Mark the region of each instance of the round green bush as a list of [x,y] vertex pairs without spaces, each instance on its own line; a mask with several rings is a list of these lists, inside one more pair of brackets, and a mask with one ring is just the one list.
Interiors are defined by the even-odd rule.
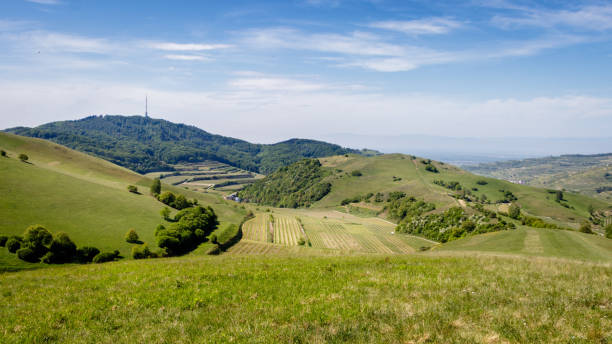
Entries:
[[16,251],[18,258],[27,262],[34,263],[38,262],[39,261],[39,257],[35,252],[35,251],[27,247],[23,248],[20,248],[20,249]]
[[47,264],[52,264],[56,263],[56,261],[55,254],[52,252],[48,252],[42,257],[41,262]]
[[102,263],[107,262],[114,261],[117,256],[116,256],[115,252],[103,252],[98,254],[92,259],[93,263]]
[[7,243],[8,237],[6,236],[0,236],[0,247],[5,247],[6,245],[6,241]]
[[151,252],[146,244],[141,244],[143,245],[139,245],[132,247],[132,257],[135,259],[143,259],[150,258],[151,256]]
[[91,263],[95,256],[97,256],[100,252],[100,250],[94,247],[90,247],[87,246],[80,248],[77,251],[77,260],[81,263]]
[[27,228],[24,234],[23,239],[24,244],[32,249],[39,257],[44,255],[48,251],[47,247],[51,242],[53,238],[51,234],[47,229],[40,225],[32,225]]
[[65,262],[73,261],[76,257],[77,250],[76,246],[66,233],[58,233],[52,241],[49,250],[54,253],[54,257],[58,263]]
[[21,248],[21,242],[18,240],[14,238],[11,238],[7,240],[6,245],[7,248],[10,253],[14,253]]
[[131,243],[139,243],[139,237],[135,230],[134,229],[130,229],[126,234],[125,238],[126,242]]

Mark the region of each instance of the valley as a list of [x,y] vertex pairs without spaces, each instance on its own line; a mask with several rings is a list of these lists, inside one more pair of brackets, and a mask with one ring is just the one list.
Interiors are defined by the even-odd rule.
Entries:
[[[172,170],[139,174],[107,161],[43,140],[0,132],[0,147],[7,155],[0,160],[1,175],[0,235],[19,236],[32,224],[42,224],[52,233],[65,232],[80,247],[87,244],[106,252],[118,250],[118,261],[101,264],[63,264],[29,263],[0,246],[0,289],[5,307],[0,310],[0,330],[9,342],[39,342],[48,339],[65,342],[116,341],[137,336],[153,342],[179,334],[186,341],[202,337],[207,328],[222,332],[204,342],[243,341],[253,335],[263,341],[326,341],[339,336],[350,342],[395,341],[411,338],[447,341],[493,341],[502,338],[512,341],[568,340],[577,336],[586,340],[606,340],[612,324],[607,318],[609,305],[606,291],[611,289],[612,240],[605,237],[612,203],[567,191],[560,197],[548,190],[475,175],[443,162],[402,154],[371,155],[347,154],[300,160],[265,176],[212,160],[170,165]],[[197,246],[172,258],[162,247],[173,247],[165,233],[182,223],[177,214],[199,207],[212,207],[219,223]],[[275,310],[274,327],[256,315],[263,309]],[[129,243],[123,238],[130,228],[138,233],[138,243]],[[185,210],[173,209],[179,203],[166,203],[180,196],[185,198]],[[215,314],[242,320],[233,324],[222,320]],[[506,305],[484,313],[484,305],[502,304]],[[156,197],[150,193],[158,179],[161,189]],[[236,193],[248,203],[223,198]],[[134,255],[146,245],[153,254]],[[587,222],[593,234],[579,232]],[[53,288],[63,288],[61,293],[48,294]],[[85,334],[78,332],[83,326],[92,329]],[[18,159],[20,153],[29,156],[25,162]],[[591,286],[585,290],[576,278]],[[178,327],[166,325],[173,318]],[[559,328],[558,323],[573,323]]]

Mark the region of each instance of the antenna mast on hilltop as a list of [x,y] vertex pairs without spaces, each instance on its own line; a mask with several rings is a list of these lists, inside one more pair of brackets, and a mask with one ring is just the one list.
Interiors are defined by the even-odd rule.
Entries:
[[145,98],[145,117],[148,117],[148,95],[146,95]]

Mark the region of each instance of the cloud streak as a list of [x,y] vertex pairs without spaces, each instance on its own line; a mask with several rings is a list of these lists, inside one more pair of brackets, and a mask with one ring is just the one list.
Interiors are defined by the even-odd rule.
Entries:
[[493,24],[507,29],[525,27],[541,27],[545,28],[564,27],[571,27],[584,30],[605,31],[612,29],[612,5],[601,5],[597,6],[587,6],[572,10],[551,10],[523,9],[524,15],[512,17],[497,15],[492,18]]
[[368,26],[374,28],[395,31],[401,32],[407,34],[419,35],[432,34],[445,34],[455,29],[462,27],[463,23],[454,20],[443,18],[428,18],[430,19],[425,19],[406,21],[394,21],[396,20],[374,22],[369,24]]
[[201,51],[206,51],[224,49],[230,48],[233,46],[226,44],[214,44],[192,43],[186,43],[164,42],[151,42],[145,45],[152,49],[160,50],[165,51],[190,51],[194,52]]

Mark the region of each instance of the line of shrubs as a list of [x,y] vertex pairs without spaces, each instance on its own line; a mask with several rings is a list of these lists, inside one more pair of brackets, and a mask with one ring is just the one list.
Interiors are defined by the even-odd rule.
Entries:
[[22,236],[0,236],[0,247],[7,247],[9,252],[17,254],[18,258],[25,261],[33,263],[41,262],[47,264],[80,263],[101,263],[114,260],[120,257],[119,251],[109,252],[100,252],[98,248],[86,246],[79,248],[75,244],[66,233],[60,232],[53,235],[44,227],[40,225],[32,225],[27,228]]

